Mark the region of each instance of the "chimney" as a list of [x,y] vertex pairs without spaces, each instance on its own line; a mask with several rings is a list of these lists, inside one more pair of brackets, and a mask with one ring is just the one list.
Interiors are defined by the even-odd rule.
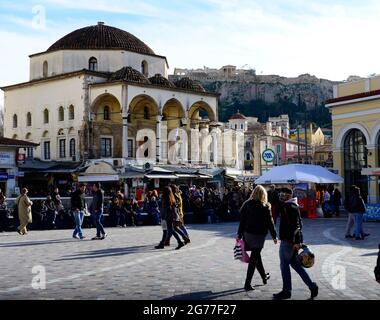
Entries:
[[104,25],[104,22],[98,22],[97,25],[100,26]]

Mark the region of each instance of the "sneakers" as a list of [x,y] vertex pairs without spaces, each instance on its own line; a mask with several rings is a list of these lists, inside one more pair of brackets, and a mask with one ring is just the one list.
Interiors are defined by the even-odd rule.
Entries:
[[104,233],[100,239],[103,240],[109,235],[106,233],[105,234]]
[[177,250],[181,249],[184,245],[184,243],[180,242],[176,248],[174,249]]
[[80,237],[80,240],[82,240],[86,238],[87,237],[84,236]]
[[314,283],[315,287],[312,289],[310,289],[311,295],[310,299],[313,299],[318,296],[318,290],[319,290],[318,286]]
[[188,238],[184,238],[184,243],[185,245],[189,243],[191,243],[190,238],[186,237]]
[[273,294],[273,298],[276,300],[281,300],[290,299],[291,297],[291,292],[289,291],[282,291],[276,294]]
[[164,244],[160,243],[160,244],[154,247],[156,249],[164,249]]
[[73,235],[73,238],[75,239],[79,239],[81,238],[77,235]]
[[103,237],[96,236],[91,239],[92,240],[101,240],[102,238]]
[[348,234],[344,236],[346,237],[344,238],[353,238],[355,237],[349,234]]
[[271,279],[270,278],[270,274],[268,273],[266,273],[265,277],[261,280],[263,280],[263,284],[266,285],[267,284],[267,280]]

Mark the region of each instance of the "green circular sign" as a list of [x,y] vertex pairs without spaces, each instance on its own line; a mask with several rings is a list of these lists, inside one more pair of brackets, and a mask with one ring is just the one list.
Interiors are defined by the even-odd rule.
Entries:
[[275,152],[273,152],[275,151],[271,149],[267,149],[263,151],[262,156],[263,160],[268,163],[269,162],[273,162],[275,160],[276,156]]

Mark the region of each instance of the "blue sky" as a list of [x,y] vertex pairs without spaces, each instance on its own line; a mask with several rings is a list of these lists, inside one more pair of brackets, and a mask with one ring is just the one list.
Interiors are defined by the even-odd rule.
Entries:
[[350,75],[367,76],[380,71],[380,64],[378,54],[380,47],[377,32],[380,28],[380,1],[332,0],[273,0],[269,1],[243,0],[112,0],[26,0],[20,1],[0,0],[0,38],[1,42],[0,61],[0,86],[29,80],[28,54],[44,51],[59,38],[78,28],[94,24],[98,21],[129,31],[149,45],[156,53],[167,57],[171,71],[176,67],[188,68],[217,67],[227,64],[255,68],[258,74],[277,74],[285,76],[295,76],[306,73],[333,80],[344,80]]

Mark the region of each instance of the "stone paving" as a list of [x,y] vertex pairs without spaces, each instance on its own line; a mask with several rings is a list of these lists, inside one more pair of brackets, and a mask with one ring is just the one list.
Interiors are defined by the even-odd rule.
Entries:
[[[237,223],[226,223],[222,224],[194,225],[188,226],[192,242],[177,252],[173,241],[171,247],[161,250],[153,250],[154,246],[163,234],[159,226],[107,229],[109,237],[102,241],[90,241],[96,229],[85,229],[85,234],[88,238],[83,241],[71,239],[71,230],[32,231],[26,236],[21,236],[16,233],[0,233],[0,299],[143,299],[153,300],[192,299],[266,300],[272,298],[272,294],[281,290],[282,284],[279,266],[278,247],[268,237],[263,252],[264,266],[271,275],[267,285],[263,286],[259,275],[255,274],[253,281],[254,291],[247,293],[242,290],[247,264],[232,259]],[[316,255],[316,265],[308,271],[320,287],[319,299],[380,299],[380,286],[374,279],[373,271],[376,261],[378,244],[380,243],[380,223],[364,223],[365,230],[372,235],[364,241],[348,240],[344,238],[345,219],[304,220],[304,238]],[[297,275],[293,271],[293,290],[292,299],[308,299],[309,291]],[[46,289],[35,289],[36,276],[43,276],[39,265],[46,269]]]

